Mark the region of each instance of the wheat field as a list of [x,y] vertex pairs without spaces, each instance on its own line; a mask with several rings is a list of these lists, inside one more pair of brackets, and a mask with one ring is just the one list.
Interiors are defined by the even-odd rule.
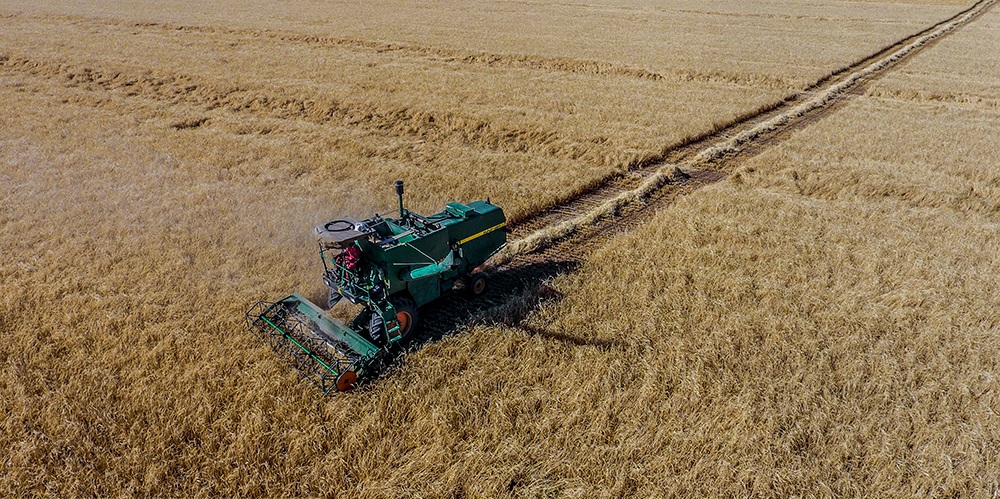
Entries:
[[480,321],[414,351],[378,380],[352,393],[324,399],[243,329],[243,312],[256,300],[322,292],[311,226],[339,214],[365,215],[392,205],[390,180],[405,178],[412,208],[429,212],[447,201],[490,196],[520,220],[610,176],[661,158],[671,147],[785,99],[823,77],[968,7],[968,2],[563,2],[218,2],[30,2],[13,0],[0,5],[0,404],[0,496],[316,496],[994,496],[1000,491],[997,344],[1000,337],[1000,178],[997,51],[1000,11],[994,9],[847,97],[834,111],[727,170],[730,178],[681,197],[639,228],[605,242],[577,270],[546,283],[544,296],[512,297],[535,304],[524,322]]
[[[156,2],[102,3],[27,2],[9,2],[1,39],[7,67],[28,80],[27,91],[55,84],[58,92],[76,104],[131,115],[156,134],[191,144],[170,149],[192,152],[182,161],[232,173],[248,183],[260,176],[296,176],[339,192],[361,189],[356,198],[373,199],[396,177],[408,177],[415,206],[428,211],[449,200],[488,192],[518,219],[595,184],[610,175],[659,158],[663,150],[754,111],[774,105],[795,91],[954,11],[955,7],[839,4],[817,8],[808,3],[761,4],[703,12],[690,3],[592,6],[477,2],[455,2],[428,9],[397,2],[371,3],[341,2],[325,7],[310,2],[219,6],[207,10],[181,4],[164,10]],[[524,33],[502,28],[522,24]],[[512,164],[520,173],[511,179]]]

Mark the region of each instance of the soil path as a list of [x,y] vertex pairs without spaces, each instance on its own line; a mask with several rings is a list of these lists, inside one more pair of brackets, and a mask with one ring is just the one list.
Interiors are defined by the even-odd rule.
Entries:
[[[590,252],[614,236],[631,230],[649,220],[656,211],[672,204],[676,199],[701,187],[723,180],[745,159],[759,154],[836,110],[864,87],[904,61],[987,12],[998,0],[982,0],[949,18],[901,40],[849,66],[838,70],[777,106],[744,118],[664,152],[661,157],[627,173],[610,177],[602,184],[556,206],[511,225],[514,237],[504,253],[496,257],[491,278],[491,291],[475,299],[457,296],[426,308],[420,345],[475,323],[498,323],[523,326],[527,316],[543,302],[559,298],[558,293],[546,284],[555,275],[575,270]],[[582,339],[565,336],[553,336],[553,340],[586,345]],[[535,331],[541,335],[551,336],[549,332]]]

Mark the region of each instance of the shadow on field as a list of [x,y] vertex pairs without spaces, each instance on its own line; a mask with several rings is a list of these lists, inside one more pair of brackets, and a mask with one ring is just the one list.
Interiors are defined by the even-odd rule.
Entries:
[[548,284],[557,275],[575,271],[581,263],[571,260],[558,260],[533,263],[516,264],[490,274],[489,289],[480,297],[472,297],[460,291],[453,292],[421,309],[422,323],[418,336],[402,349],[394,350],[386,359],[382,374],[367,380],[366,385],[377,384],[381,376],[391,376],[392,371],[399,366],[405,354],[417,351],[429,344],[477,325],[502,325],[517,328],[527,334],[576,346],[591,346],[606,348],[615,346],[614,342],[606,340],[589,340],[527,324],[528,317],[544,305],[563,299],[563,294]]
[[471,326],[482,324],[499,324],[509,326],[520,326],[527,317],[544,304],[561,299],[563,295],[548,284],[557,275],[575,271],[579,266],[579,262],[568,260],[559,260],[533,263],[515,264],[489,274],[488,290],[476,298],[458,290],[422,308],[422,329],[412,345],[418,346],[429,341],[438,341],[443,337]]

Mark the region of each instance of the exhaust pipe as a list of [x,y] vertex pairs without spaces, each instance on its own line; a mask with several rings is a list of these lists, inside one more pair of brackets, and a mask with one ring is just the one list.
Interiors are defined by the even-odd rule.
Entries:
[[398,197],[399,203],[399,213],[401,219],[405,217],[405,212],[403,204],[404,184],[403,180],[396,180],[394,184],[396,193]]

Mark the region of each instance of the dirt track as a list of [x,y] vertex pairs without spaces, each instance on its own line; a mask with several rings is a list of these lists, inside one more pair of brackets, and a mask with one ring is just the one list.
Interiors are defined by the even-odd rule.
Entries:
[[[544,282],[558,274],[576,269],[590,251],[601,246],[614,236],[628,231],[647,220],[649,216],[690,192],[728,177],[746,158],[754,156],[835,111],[847,99],[890,70],[959,28],[973,21],[995,5],[996,0],[982,0],[971,7],[831,74],[776,107],[759,111],[677,147],[666,150],[660,157],[625,174],[612,177],[602,184],[543,212],[512,225],[512,252],[497,265],[491,281],[491,292],[475,300],[459,297],[430,306],[425,312],[425,330],[418,344],[439,338],[475,321],[518,324],[544,301],[557,298]],[[577,342],[575,338],[553,338],[560,341]],[[529,238],[538,241],[523,244]]]
[[737,158],[749,151],[759,151],[762,145],[770,144],[835,110],[846,92],[856,92],[866,84],[959,27],[972,21],[995,4],[995,0],[982,0],[973,6],[920,32],[905,38],[851,65],[833,72],[803,91],[789,97],[780,105],[758,111],[720,128],[697,137],[682,145],[665,150],[661,155],[625,174],[612,177],[592,189],[513,226],[517,233],[526,234],[585,215],[609,200],[635,190],[643,181],[656,174],[677,167],[685,171],[704,169],[729,172],[735,167]]

